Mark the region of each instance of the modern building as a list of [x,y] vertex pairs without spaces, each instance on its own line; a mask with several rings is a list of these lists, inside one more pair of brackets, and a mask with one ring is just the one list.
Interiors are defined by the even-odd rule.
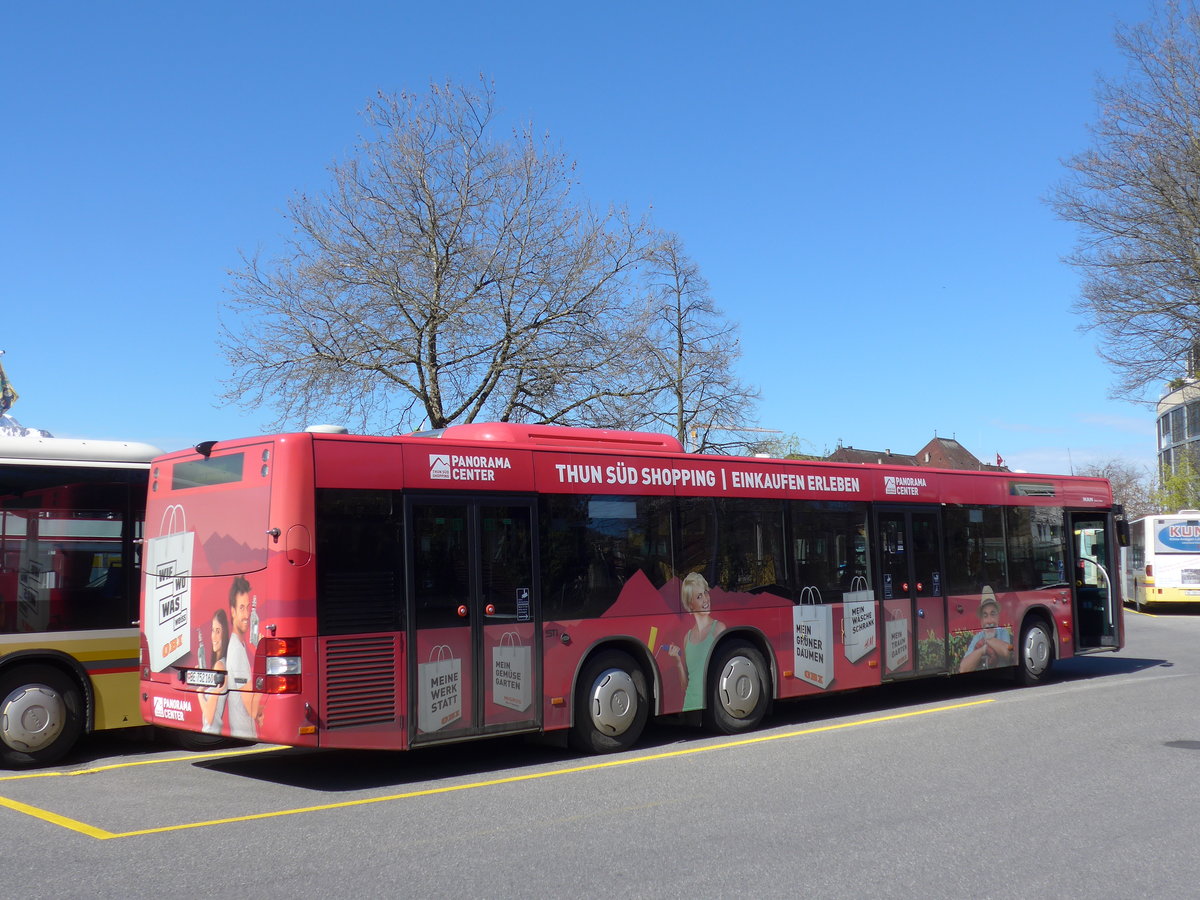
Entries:
[[1171,472],[1185,453],[1189,455],[1194,465],[1200,461],[1200,380],[1190,378],[1174,380],[1170,383],[1166,394],[1157,402],[1158,459],[1160,472]]

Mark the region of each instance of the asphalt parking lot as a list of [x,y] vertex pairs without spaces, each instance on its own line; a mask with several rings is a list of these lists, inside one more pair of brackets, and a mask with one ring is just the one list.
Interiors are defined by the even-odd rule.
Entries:
[[[1124,652],[1062,662],[1050,684],[1024,691],[994,678],[941,679],[780,706],[762,730],[741,739],[719,738],[682,726],[654,725],[634,751],[594,758],[513,738],[401,754],[305,750],[252,746],[199,754],[106,736],[89,741],[68,764],[44,771],[0,772],[0,837],[21,855],[7,886],[17,896],[156,896],[175,890],[245,889],[257,896],[306,896],[333,891],[375,895],[451,896],[590,892],[600,884],[629,897],[724,896],[749,889],[762,896],[794,896],[799,872],[808,893],[824,896],[960,897],[969,892],[998,897],[1052,889],[1057,896],[1187,895],[1200,872],[1189,847],[1200,822],[1193,784],[1200,761],[1200,720],[1194,700],[1200,677],[1200,617],[1128,615],[1129,644]],[[989,846],[987,870],[999,879],[976,891],[980,845]],[[1130,834],[1140,835],[1136,868],[1118,850]]]

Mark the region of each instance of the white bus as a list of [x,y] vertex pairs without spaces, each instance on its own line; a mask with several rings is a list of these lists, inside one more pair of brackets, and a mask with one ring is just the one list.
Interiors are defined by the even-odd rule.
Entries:
[[1122,550],[1126,601],[1139,609],[1151,605],[1174,603],[1200,603],[1200,510],[1183,510],[1178,513],[1154,515],[1135,520],[1130,525],[1130,545]]
[[32,437],[0,437],[0,766],[46,765],[65,755],[84,732],[144,725],[138,703],[138,606],[140,546],[150,459],[161,452],[148,444]]

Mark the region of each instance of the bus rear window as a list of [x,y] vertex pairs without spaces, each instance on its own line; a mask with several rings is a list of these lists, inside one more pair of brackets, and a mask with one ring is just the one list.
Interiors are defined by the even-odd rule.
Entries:
[[237,483],[242,481],[244,454],[236,453],[222,456],[177,463],[173,466],[171,490],[180,490],[198,487]]

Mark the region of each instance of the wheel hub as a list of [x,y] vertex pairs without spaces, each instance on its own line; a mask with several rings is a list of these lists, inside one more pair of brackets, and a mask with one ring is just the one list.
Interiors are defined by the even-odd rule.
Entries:
[[1043,629],[1035,627],[1030,630],[1025,638],[1024,655],[1026,668],[1032,675],[1039,675],[1045,671],[1049,663],[1051,651],[1049,639]]
[[598,730],[607,735],[614,736],[624,733],[634,721],[636,713],[636,689],[632,677],[622,669],[612,668],[601,673],[594,683],[589,699],[589,707],[593,723]]
[[0,738],[12,749],[23,752],[36,752],[53,743],[63,731],[67,713],[62,697],[46,685],[25,685],[11,692],[0,704]]
[[751,715],[757,707],[762,689],[757,669],[750,660],[742,656],[737,656],[730,660],[722,672],[718,684],[718,694],[723,708],[730,715],[736,718],[745,718]]

